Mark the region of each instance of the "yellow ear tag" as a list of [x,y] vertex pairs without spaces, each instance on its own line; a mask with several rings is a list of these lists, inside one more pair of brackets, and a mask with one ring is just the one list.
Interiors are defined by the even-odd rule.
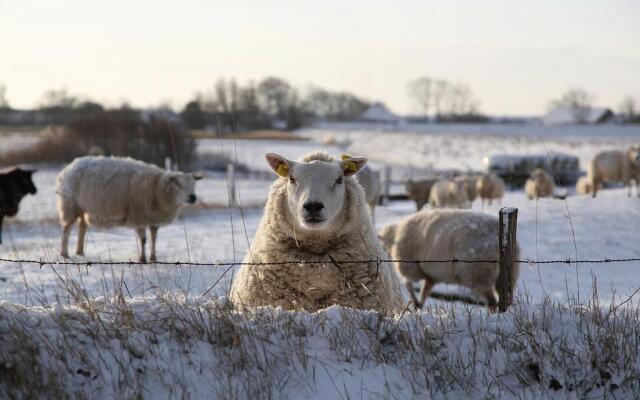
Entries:
[[343,164],[344,166],[344,170],[350,172],[356,172],[357,170],[357,165],[356,163],[351,161],[352,162],[347,162]]
[[277,174],[282,177],[288,177],[289,173],[289,169],[287,164],[286,163],[282,163],[277,167],[276,172]]
[[342,154],[340,158],[344,161],[345,160],[352,158],[351,156],[344,154]]

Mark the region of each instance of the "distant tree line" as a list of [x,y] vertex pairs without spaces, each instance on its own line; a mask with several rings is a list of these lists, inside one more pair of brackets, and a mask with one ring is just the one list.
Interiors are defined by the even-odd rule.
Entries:
[[354,120],[369,106],[369,102],[347,92],[335,92],[315,87],[310,88],[302,92],[283,79],[275,77],[268,77],[257,83],[251,81],[244,85],[239,85],[235,79],[219,79],[210,90],[199,94],[185,106],[181,113],[181,118],[190,129],[201,129],[212,126],[222,132],[243,131],[273,128],[296,129],[312,121],[320,120],[327,121],[347,121]]
[[479,111],[479,102],[475,97],[469,85],[463,82],[452,82],[442,79],[437,79],[425,76],[416,79],[408,83],[408,89],[409,95],[419,108],[421,112],[423,120],[431,120],[430,115],[433,115],[434,122],[485,122],[489,119]]

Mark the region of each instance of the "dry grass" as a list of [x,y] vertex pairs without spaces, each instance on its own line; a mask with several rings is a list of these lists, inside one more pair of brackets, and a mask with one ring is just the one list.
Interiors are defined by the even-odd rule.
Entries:
[[59,281],[60,303],[27,308],[0,303],[0,398],[175,398],[268,399],[317,394],[339,398],[568,398],[638,398],[640,394],[640,313],[634,304],[601,307],[597,301],[584,305],[563,305],[548,300],[535,305],[520,296],[507,314],[490,315],[483,308],[439,303],[419,313],[408,313],[398,318],[387,318],[374,311],[366,312],[334,307],[315,313],[289,312],[266,307],[248,312],[236,312],[223,299],[187,298],[157,290],[153,298],[131,299],[119,277],[114,273],[115,288],[99,298],[88,297],[81,284],[60,272]]

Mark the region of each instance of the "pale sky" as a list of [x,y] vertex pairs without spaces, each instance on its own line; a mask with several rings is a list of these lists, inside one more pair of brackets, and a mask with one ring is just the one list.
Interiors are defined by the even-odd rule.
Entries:
[[407,82],[422,75],[466,82],[471,86],[484,113],[532,115],[544,112],[549,101],[571,87],[580,86],[594,94],[598,105],[615,107],[626,94],[640,99],[640,1],[571,0],[527,1],[308,1],[294,0],[272,1],[189,1],[171,2],[139,0],[73,1],[0,0],[0,80],[7,88],[7,98],[14,108],[35,106],[46,89],[62,89],[114,105],[125,99],[137,106],[152,106],[169,101],[178,109],[198,91],[209,89],[217,77],[234,77],[241,83],[273,74],[302,87],[312,83],[328,89],[350,91],[369,100],[383,100],[394,112],[407,113],[417,111],[407,94]]

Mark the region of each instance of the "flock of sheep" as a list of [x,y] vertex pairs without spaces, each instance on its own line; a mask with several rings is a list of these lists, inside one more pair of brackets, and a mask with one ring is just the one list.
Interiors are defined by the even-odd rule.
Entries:
[[[498,259],[498,221],[496,217],[464,209],[477,198],[489,203],[503,198],[505,183],[495,174],[463,175],[452,179],[436,178],[413,179],[406,182],[407,194],[416,202],[417,212],[396,223],[384,226],[378,234],[373,223],[373,211],[381,190],[380,176],[366,166],[367,158],[343,156],[340,160],[320,151],[307,154],[296,162],[272,153],[266,154],[266,161],[279,178],[272,184],[259,229],[231,286],[230,300],[236,307],[277,306],[292,310],[301,309],[312,311],[335,304],[362,309],[376,309],[388,314],[399,312],[403,307],[402,281],[416,308],[420,308],[429,296],[433,285],[443,282],[467,287],[480,296],[492,311],[497,305],[498,264],[494,260]],[[77,254],[82,255],[88,225],[103,227],[125,226],[135,228],[140,244],[140,262],[146,262],[146,230],[150,233],[150,261],[156,261],[156,241],[158,228],[171,222],[185,206],[196,202],[195,185],[198,175],[163,170],[155,166],[127,158],[86,156],[77,159],[60,171],[56,183],[57,205],[62,232],[61,255],[68,258],[68,241],[72,226],[78,221]],[[640,147],[633,147],[625,151],[609,151],[598,154],[591,163],[587,176],[577,182],[577,192],[596,195],[603,182],[622,182],[631,189],[631,181],[640,182]],[[524,185],[528,198],[550,197],[555,189],[552,175],[537,168]],[[512,289],[518,276],[518,263],[512,266]],[[35,193],[35,186],[25,185],[24,193]],[[421,281],[420,295],[416,296],[414,285]],[[457,259],[474,261],[462,263],[447,261]],[[387,260],[393,259],[395,272]],[[420,210],[426,204],[432,206],[427,210]]]
[[412,178],[405,182],[405,187],[408,197],[415,201],[417,210],[421,210],[424,205],[428,204],[433,208],[470,208],[472,203],[479,197],[483,205],[486,201],[490,206],[493,200],[501,200],[504,195],[505,189],[505,183],[497,174],[489,173],[491,174],[467,175],[459,175],[451,179],[440,177],[432,177]]
[[[499,200],[503,197],[505,189],[505,183],[500,177],[492,173],[474,175],[462,175],[449,179],[441,177],[427,177],[411,179],[406,182],[405,186],[408,197],[415,201],[418,210],[428,203],[432,208],[469,208],[472,202],[479,197],[483,203],[491,204],[492,200]],[[623,183],[631,196],[633,183],[636,183],[636,192],[640,197],[640,146],[634,146],[624,151],[614,150],[601,152],[596,155],[588,166],[587,175],[579,178],[576,184],[576,193],[582,195],[591,194],[596,197],[598,191],[602,189],[604,183]],[[524,185],[525,194],[530,199],[534,199],[550,197],[563,197],[556,194],[556,188],[553,176],[543,168],[536,168],[531,173]],[[367,189],[366,184],[362,184]]]

